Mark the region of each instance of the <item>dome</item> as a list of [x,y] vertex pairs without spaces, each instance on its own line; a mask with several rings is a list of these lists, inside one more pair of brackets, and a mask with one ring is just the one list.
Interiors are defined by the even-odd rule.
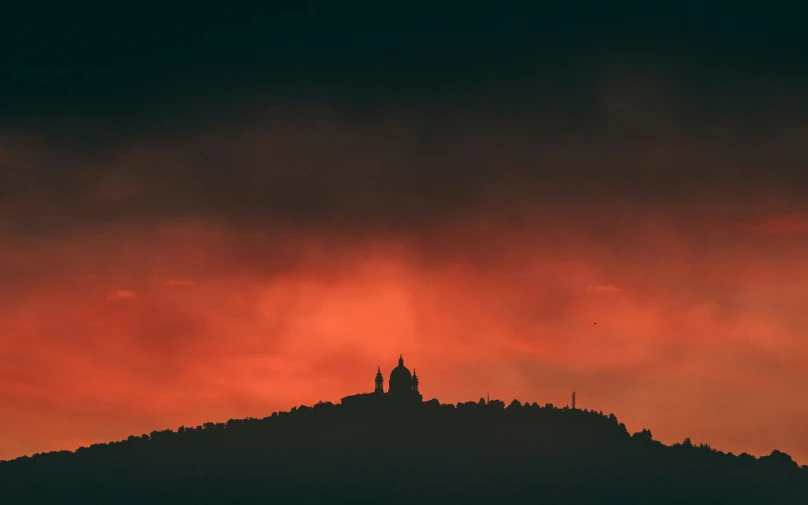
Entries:
[[398,366],[391,371],[389,382],[389,393],[412,392],[412,376],[409,370],[403,365],[403,357],[400,357]]

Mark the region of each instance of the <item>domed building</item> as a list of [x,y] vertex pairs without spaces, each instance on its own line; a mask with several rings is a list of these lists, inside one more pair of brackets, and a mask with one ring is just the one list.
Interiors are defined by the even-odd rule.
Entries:
[[404,365],[403,356],[400,356],[397,367],[393,369],[390,375],[388,393],[394,395],[410,395],[413,393],[418,393],[418,380],[416,375],[411,374],[409,370]]
[[413,374],[404,365],[403,355],[399,355],[398,366],[391,371],[389,378],[389,387],[387,392],[384,391],[384,378],[379,366],[375,378],[375,388],[373,393],[366,393],[348,396],[341,399],[341,403],[346,406],[371,405],[377,405],[381,402],[388,404],[402,404],[419,403],[423,400],[419,390],[419,380],[413,368]]

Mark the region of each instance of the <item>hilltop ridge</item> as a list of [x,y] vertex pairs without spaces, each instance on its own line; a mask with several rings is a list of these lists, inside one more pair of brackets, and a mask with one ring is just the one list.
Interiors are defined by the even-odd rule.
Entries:
[[736,456],[686,442],[668,447],[653,439],[648,429],[632,434],[614,416],[592,411],[514,402],[507,406],[500,400],[444,404],[435,399],[418,404],[349,406],[325,402],[274,413],[265,419],[245,419],[163,431],[79,449],[24,457],[0,463],[0,499],[4,503],[51,503],[71,501],[87,503],[462,503],[806,503],[808,496],[808,467],[799,467],[789,456],[778,451],[759,459],[745,454]]

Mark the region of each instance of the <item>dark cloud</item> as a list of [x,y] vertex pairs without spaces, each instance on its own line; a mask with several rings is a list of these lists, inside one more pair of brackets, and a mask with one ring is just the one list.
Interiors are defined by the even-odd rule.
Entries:
[[260,8],[251,12],[177,8],[125,11],[110,7],[55,9],[46,17],[13,12],[3,36],[17,48],[4,63],[8,78],[0,81],[0,230],[38,234],[138,220],[217,220],[241,226],[313,227],[338,232],[421,231],[475,213],[515,221],[553,212],[589,215],[593,225],[608,232],[617,216],[674,209],[697,216],[720,205],[729,214],[801,213],[798,197],[806,187],[806,62],[802,31],[791,18],[741,8],[686,10],[602,8],[523,8],[473,3],[462,6],[354,9],[343,6]]
[[[318,2],[316,6],[293,4],[236,9],[206,8],[200,5],[128,9],[107,4],[83,7],[70,4],[25,12],[21,9],[4,14],[2,46],[14,48],[3,60],[8,77],[0,85],[0,101],[6,121],[81,116],[112,119],[117,126],[141,117],[163,116],[258,92],[285,98],[321,98],[367,104],[369,99],[410,97],[432,101],[493,88],[551,89],[587,77],[584,70],[608,60],[653,64],[679,74],[684,82],[721,81],[728,77],[744,82],[768,78],[792,81],[806,78],[805,35],[797,16],[737,6],[726,8],[702,6],[697,10],[651,6],[626,8],[596,3],[572,6],[533,6],[470,2],[462,4],[411,3],[404,7],[383,5],[362,8]],[[732,91],[711,97],[726,99]]]
[[[517,221],[557,212],[592,220],[609,233],[609,221],[643,212],[675,213],[686,220],[708,212],[738,213],[738,219],[754,219],[760,215],[804,212],[800,197],[806,185],[805,125],[791,121],[755,137],[730,120],[699,125],[653,113],[688,105],[678,96],[663,95],[652,100],[621,98],[620,112],[609,111],[615,95],[608,89],[601,96],[604,111],[590,122],[581,122],[574,128],[555,122],[557,115],[497,113],[483,107],[431,109],[399,109],[356,118],[342,109],[263,109],[246,118],[197,125],[194,129],[169,134],[159,129],[100,147],[80,143],[62,144],[35,133],[2,138],[1,228],[19,233],[51,233],[87,226],[104,226],[130,220],[217,220],[244,227],[291,226],[346,233],[374,231],[404,232],[431,229],[472,214]],[[636,110],[653,112],[638,119]]]

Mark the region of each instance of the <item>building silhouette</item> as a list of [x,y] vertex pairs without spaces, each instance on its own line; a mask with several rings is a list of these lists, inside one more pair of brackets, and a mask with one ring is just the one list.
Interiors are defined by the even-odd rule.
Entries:
[[402,406],[416,404],[422,402],[422,397],[419,391],[419,380],[414,369],[412,374],[404,365],[404,360],[401,354],[397,366],[390,373],[387,392],[384,391],[384,379],[379,365],[375,379],[374,393],[364,393],[348,396],[341,399],[341,404],[349,408],[379,406],[383,405]]

